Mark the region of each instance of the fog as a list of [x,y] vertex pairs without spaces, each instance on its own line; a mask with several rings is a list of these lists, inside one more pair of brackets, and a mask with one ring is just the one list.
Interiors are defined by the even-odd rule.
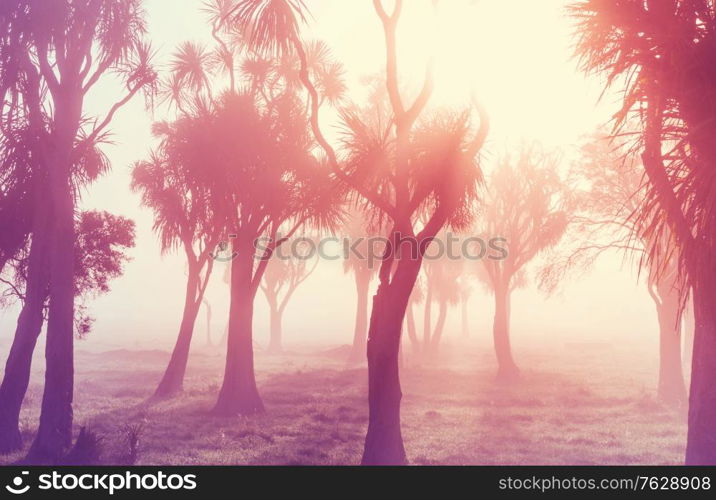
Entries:
[[[479,75],[489,75],[487,87],[494,94],[500,89],[487,150],[487,164],[508,145],[523,138],[533,138],[568,151],[583,136],[602,126],[608,118],[609,97],[597,103],[598,83],[577,73],[571,51],[570,29],[562,11],[565,1],[520,2],[520,7],[500,7],[501,2],[480,1],[474,19],[496,27],[514,11],[527,12],[515,21],[522,34],[513,47],[503,47],[499,58],[468,47],[467,51],[478,59]],[[151,124],[170,115],[166,105],[148,113],[141,98],[134,99],[118,114],[111,127],[113,144],[104,147],[112,165],[112,171],[82,193],[81,208],[100,209],[135,220],[137,239],[123,276],[111,282],[111,293],[89,301],[90,313],[96,320],[92,334],[78,345],[88,349],[114,347],[170,348],[176,336],[184,294],[186,266],[183,254],[161,255],[157,237],[152,231],[153,216],[150,210],[140,207],[139,196],[129,190],[131,165],[146,156],[155,142],[150,136]],[[653,350],[658,343],[653,306],[644,285],[637,283],[636,269],[617,251],[600,258],[597,267],[578,278],[570,278],[554,296],[547,297],[532,284],[514,293],[514,346],[520,346],[522,339],[559,345],[565,339],[638,342]],[[288,345],[309,344],[341,345],[351,343],[356,294],[351,276],[343,273],[340,262],[321,262],[316,271],[296,292],[285,314],[285,340]],[[310,25],[310,37],[324,39],[346,66],[349,87],[361,93],[360,78],[380,71],[383,58],[379,22],[361,0],[336,1],[312,1],[313,20]],[[176,46],[186,40],[210,43],[209,28],[197,20],[202,19],[201,1],[173,2],[169,10],[164,0],[146,1],[149,28],[157,62],[166,67]],[[223,282],[223,264],[218,264],[206,294],[213,308],[212,335],[220,339],[226,326],[229,286]],[[473,338],[489,341],[492,318],[492,302],[487,292],[478,286],[470,301],[470,319]],[[257,297],[255,314],[256,340],[260,345],[267,338],[268,314],[264,297]],[[89,111],[105,109],[108,97],[117,87],[106,85],[90,96]],[[0,312],[3,331],[13,329],[18,309],[12,308]],[[447,322],[457,333],[458,311],[454,308]],[[200,315],[196,343],[201,342],[205,321]],[[419,76],[420,57],[405,64],[415,66]],[[531,86],[524,86],[522,78],[530,78]],[[477,37],[492,36],[497,28],[487,33]],[[535,67],[535,54],[539,54],[539,67]],[[405,44],[413,43],[408,32]],[[473,36],[472,29],[461,36]],[[524,52],[524,40],[531,41]],[[326,127],[334,135],[336,127]],[[450,327],[445,340],[450,343]],[[492,104],[489,93],[484,100]]]

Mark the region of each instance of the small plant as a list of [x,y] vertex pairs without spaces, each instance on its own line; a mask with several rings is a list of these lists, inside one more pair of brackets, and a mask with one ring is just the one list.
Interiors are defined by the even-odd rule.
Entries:
[[66,456],[63,462],[67,465],[94,465],[99,464],[102,452],[102,443],[105,437],[96,433],[88,426],[82,426],[73,447]]
[[141,421],[133,424],[126,424],[123,428],[125,439],[126,450],[124,458],[125,463],[129,465],[135,465],[139,455],[141,438],[144,432],[144,422]]

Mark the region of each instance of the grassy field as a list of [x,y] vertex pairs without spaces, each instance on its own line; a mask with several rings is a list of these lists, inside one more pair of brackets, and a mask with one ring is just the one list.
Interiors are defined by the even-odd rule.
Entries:
[[[607,345],[587,346],[564,344],[549,350],[541,347],[520,351],[521,382],[507,387],[494,382],[495,364],[489,348],[474,345],[444,350],[440,359],[431,363],[418,363],[406,356],[402,371],[403,395],[402,417],[404,438],[409,459],[412,464],[678,464],[682,459],[686,433],[685,411],[664,407],[654,399],[655,374],[652,363],[643,362],[636,351]],[[253,417],[217,418],[210,413],[224,371],[221,352],[203,349],[193,351],[183,396],[171,401],[147,403],[169,354],[161,351],[111,351],[96,353],[78,350],[76,364],[75,425],[87,425],[101,437],[103,463],[123,463],[130,452],[127,438],[138,433],[137,464],[357,464],[360,458],[367,421],[367,369],[346,367],[344,348],[287,353],[276,357],[257,353],[258,384],[268,412]],[[22,416],[22,430],[28,444],[35,430],[41,396],[41,373],[35,371]],[[22,457],[20,453],[2,459],[6,464]]]

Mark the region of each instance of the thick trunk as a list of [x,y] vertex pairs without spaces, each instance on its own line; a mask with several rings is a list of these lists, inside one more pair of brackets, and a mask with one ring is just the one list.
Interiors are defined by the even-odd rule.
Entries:
[[272,305],[270,308],[270,338],[268,350],[270,353],[277,354],[283,352],[282,339],[282,315],[279,307]]
[[200,274],[198,270],[190,267],[186,290],[184,309],[177,340],[168,365],[160,382],[154,394],[154,398],[167,398],[182,392],[184,378],[195,324],[201,302],[201,297],[197,297],[200,280]]
[[354,334],[350,362],[356,363],[364,360],[366,355],[366,349],[368,322],[368,300],[370,281],[370,274],[364,272],[356,271],[355,278],[357,297],[356,316],[355,321]]
[[420,268],[420,261],[401,261],[390,285],[381,284],[373,300],[367,348],[369,384],[369,423],[362,460],[362,465],[401,465],[407,463],[400,425],[400,404],[402,396],[399,375],[399,356],[401,329],[410,295]]
[[714,297],[716,297],[716,288],[704,279],[707,284],[703,287],[693,287],[695,324],[694,343],[692,362],[692,370],[689,400],[688,431],[685,463],[688,465],[716,465],[716,385],[713,380],[716,375],[716,311],[713,306]]
[[498,286],[495,292],[495,311],[493,327],[493,334],[494,346],[498,364],[498,371],[497,376],[498,380],[508,382],[518,378],[519,371],[513,359],[511,349],[509,334],[510,312],[510,292],[507,286]]
[[679,295],[672,294],[662,299],[661,303],[657,305],[658,318],[660,331],[660,358],[658,388],[658,398],[668,404],[679,405],[686,403],[686,392],[681,361],[681,329],[679,319]]
[[49,262],[49,306],[45,356],[46,363],[45,380],[38,431],[27,457],[28,462],[53,463],[59,461],[72,441],[74,363],[73,354],[74,330],[74,245],[75,241],[73,189],[71,183],[72,153],[77,130],[81,119],[82,101],[73,91],[55,101],[55,126],[52,139],[54,147],[48,160],[49,212],[53,217],[50,225]]
[[0,391],[0,453],[11,452],[22,448],[22,441],[19,429],[19,415],[29,383],[33,353],[43,325],[43,309],[47,294],[48,280],[47,269],[48,259],[45,235],[43,229],[34,233],[31,245],[28,267],[28,275],[25,300],[18,319],[16,331],[6,364]]
[[73,354],[74,326],[74,205],[68,176],[63,179],[51,176],[53,199],[53,218],[52,243],[50,253],[50,286],[47,336],[45,356],[46,362],[45,383],[38,431],[28,455],[28,461],[53,463],[59,460],[71,444],[73,412],[72,408],[74,371]]
[[264,412],[264,408],[255,382],[253,347],[252,325],[254,298],[255,294],[249,288],[252,276],[252,261],[240,263],[235,259],[232,267],[230,312],[225,371],[223,383],[214,409],[215,413],[225,416],[240,415],[247,415]]

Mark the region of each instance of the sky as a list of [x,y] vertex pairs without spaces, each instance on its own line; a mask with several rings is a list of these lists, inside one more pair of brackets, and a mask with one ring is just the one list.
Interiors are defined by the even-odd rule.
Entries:
[[[436,15],[429,0],[409,0],[406,4],[399,29],[400,72],[408,93],[420,88],[426,62],[431,55],[436,60],[436,90],[430,105],[461,108],[469,104],[472,93],[486,107],[491,118],[491,132],[483,154],[485,167],[505,149],[523,140],[538,140],[548,148],[561,148],[569,159],[581,137],[606,123],[616,103],[608,96],[599,102],[601,82],[578,73],[571,51],[571,25],[561,0],[442,0]],[[148,110],[138,97],[118,113],[112,125],[113,143],[104,148],[112,163],[112,171],[82,194],[82,209],[104,209],[137,221],[137,242],[124,276],[112,282],[112,292],[89,302],[90,313],[97,318],[92,335],[81,344],[86,348],[126,347],[168,348],[174,340],[180,320],[185,284],[185,265],[182,255],[161,255],[156,235],[152,231],[152,212],[139,206],[139,197],[129,189],[131,164],[146,157],[154,144],[149,130],[153,121],[168,117],[166,108]],[[657,334],[655,313],[644,286],[636,283],[636,275],[616,254],[600,260],[593,272],[583,278],[569,280],[555,296],[546,297],[531,286],[517,292],[513,299],[513,343],[517,347],[522,339],[541,341],[551,338],[647,339],[655,345]],[[345,66],[349,95],[358,99],[364,90],[363,79],[382,70],[384,63],[383,34],[370,0],[305,0],[313,15],[303,30],[305,39],[324,39]],[[314,342],[336,345],[351,342],[355,299],[353,279],[343,273],[341,263],[323,263],[295,294],[284,319],[285,343]],[[148,26],[160,71],[165,71],[174,48],[186,39],[206,44],[211,42],[200,0],[146,0]],[[213,338],[221,337],[226,324],[228,287],[222,278],[224,270],[219,264],[206,294],[213,307]],[[474,336],[490,340],[492,307],[490,296],[480,290],[471,299],[471,324]],[[120,89],[114,81],[106,81],[87,99],[88,114],[102,115]],[[259,293],[255,315],[255,338],[261,346],[268,338],[268,313],[264,298]],[[3,331],[13,327],[17,312],[11,309],[0,316]],[[322,120],[330,138],[335,137],[335,124],[329,112]],[[200,316],[195,335],[200,343],[205,335],[204,318]],[[449,323],[457,333],[459,313],[455,309]]]

